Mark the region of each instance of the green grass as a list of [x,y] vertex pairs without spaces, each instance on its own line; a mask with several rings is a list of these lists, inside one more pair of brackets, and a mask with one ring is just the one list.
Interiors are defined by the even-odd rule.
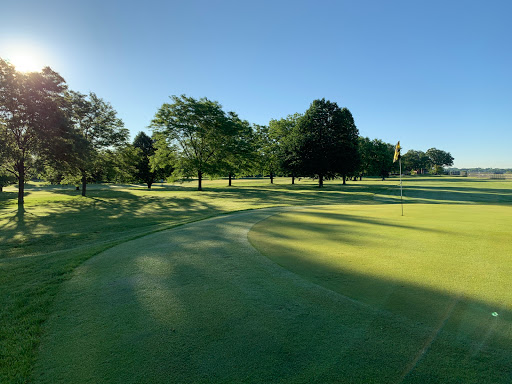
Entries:
[[[404,377],[405,382],[505,382],[511,381],[512,345],[512,296],[510,292],[510,277],[512,273],[512,244],[509,240],[512,226],[512,207],[481,205],[416,205],[406,205],[404,218],[400,216],[400,208],[395,205],[373,206],[335,206],[303,209],[276,215],[255,225],[250,234],[252,244],[276,263],[308,280],[372,308],[391,314],[402,327],[398,340],[392,342],[394,353],[401,356],[400,360],[370,375],[372,367],[363,365],[366,360],[357,354],[346,356],[344,363],[353,366],[361,366],[369,374],[368,378],[376,382],[386,382],[386,374],[390,369],[395,377]],[[355,332],[346,336],[345,343],[354,343],[360,336],[357,327]],[[385,327],[388,320],[374,317],[373,327]],[[386,355],[391,347],[375,345],[381,355]],[[417,353],[411,353],[409,345],[415,345]],[[424,329],[419,333],[411,333],[410,329]],[[367,343],[379,344],[370,338]]]
[[[352,204],[372,206],[398,200],[397,179],[384,182],[367,180],[342,186],[338,183],[328,183],[322,191],[317,189],[314,182],[304,180],[294,186],[288,185],[289,180],[279,180],[273,187],[265,180],[236,180],[234,187],[228,188],[225,181],[205,182],[205,192],[196,192],[194,183],[172,186],[156,186],[150,191],[138,186],[93,186],[88,190],[89,196],[84,198],[71,188],[40,187],[27,188],[25,212],[17,211],[14,188],[7,188],[0,195],[0,298],[2,306],[0,320],[0,382],[53,381],[44,372],[58,372],[43,366],[59,353],[48,355],[49,345],[57,339],[56,318],[68,319],[67,327],[79,321],[68,307],[68,299],[77,293],[71,288],[84,277],[96,282],[91,291],[94,296],[115,271],[106,267],[122,260],[124,244],[130,244],[142,253],[151,244],[151,237],[142,237],[148,234],[167,236],[162,230],[183,224],[236,211],[286,205]],[[322,292],[310,293],[316,297],[312,302],[303,301],[298,316],[307,309],[313,313],[325,304],[324,314],[303,328],[303,322],[293,317],[291,325],[281,318],[279,324],[268,319],[260,325],[245,321],[247,308],[262,300],[275,304],[267,308],[269,317],[284,312],[288,305],[280,299],[296,291],[279,278],[265,281],[265,275],[246,275],[253,284],[245,286],[238,279],[230,283],[231,274],[225,275],[216,267],[218,259],[203,261],[208,254],[203,252],[194,265],[186,266],[176,275],[162,276],[164,291],[170,291],[175,278],[196,280],[198,276],[212,280],[212,285],[219,288],[213,292],[203,292],[196,282],[182,292],[183,301],[190,303],[190,312],[175,320],[183,324],[202,325],[204,341],[196,339],[187,347],[188,338],[181,339],[181,354],[173,354],[172,362],[178,365],[155,367],[143,381],[150,382],[151,375],[166,375],[177,366],[182,367],[175,374],[184,378],[195,372],[198,382],[209,376],[226,381],[235,381],[220,377],[220,370],[229,368],[217,361],[213,361],[207,345],[214,343],[218,336],[209,324],[208,302],[223,306],[221,319],[215,318],[220,328],[234,319],[240,319],[237,330],[232,336],[263,338],[268,341],[259,352],[242,350],[259,357],[260,367],[256,359],[239,374],[249,378],[268,370],[261,378],[304,381],[310,373],[326,367],[315,360],[295,378],[294,371],[311,358],[310,354],[294,358],[295,364],[284,366],[282,371],[273,371],[271,362],[265,359],[266,350],[272,350],[269,356],[276,358],[293,354],[286,332],[316,331],[315,327],[327,320],[333,305]],[[422,178],[404,180],[406,203],[425,202],[449,204],[484,204],[489,209],[511,206],[510,184],[505,181],[481,181],[459,178]],[[144,289],[137,290],[139,299],[127,312],[115,310],[105,311],[116,319],[124,313],[133,315],[124,331],[140,336],[129,360],[139,375],[145,372],[140,354],[158,355],[159,350],[168,351],[159,337],[168,324],[151,327],[166,311],[148,316],[138,313],[150,304],[155,308],[167,308],[160,290],[142,279]],[[120,373],[115,370],[117,358],[110,358],[110,366],[102,359],[106,356],[116,356],[105,350],[99,341],[97,361],[88,361],[91,372],[104,373],[100,367],[107,367],[130,381],[129,370]],[[252,290],[256,297],[225,302],[227,287],[234,292]],[[163,255],[155,260],[146,257],[140,261],[144,277],[152,264],[169,263]],[[109,329],[101,324],[90,322],[99,326],[90,329],[91,343]],[[98,303],[92,301],[79,313],[84,316],[98,313]],[[318,356],[326,358],[332,350],[309,345],[304,341],[303,347],[318,352]],[[225,340],[221,351],[228,351],[232,357],[238,352],[229,348],[236,339]],[[257,276],[267,288],[270,296],[259,296]],[[153,329],[155,333],[137,334],[137,325]],[[90,263],[103,266],[95,273],[85,273]],[[191,365],[185,360],[191,349],[199,353],[191,357],[196,363]],[[332,335],[336,328],[325,328],[324,336]],[[256,307],[247,313],[257,314],[264,309]],[[129,273],[133,265],[127,265],[120,269]],[[40,348],[42,334],[48,338]],[[276,340],[281,342],[282,348],[273,344]],[[124,294],[115,290],[112,297]],[[392,316],[389,325],[396,328]],[[277,338],[272,340],[265,330]],[[76,335],[75,342],[85,335]],[[199,367],[203,362],[212,366]],[[140,302],[150,303],[141,308]],[[197,270],[197,263],[205,263]],[[352,320],[346,319],[348,328]],[[134,243],[125,243],[138,238]],[[354,322],[362,320],[356,316]]]

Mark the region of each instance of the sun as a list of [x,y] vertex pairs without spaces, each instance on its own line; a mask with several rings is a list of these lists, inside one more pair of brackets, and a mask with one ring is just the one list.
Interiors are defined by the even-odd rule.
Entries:
[[39,57],[35,54],[28,50],[26,51],[18,51],[14,52],[9,55],[8,59],[11,64],[15,66],[16,70],[22,72],[40,72],[45,65]]

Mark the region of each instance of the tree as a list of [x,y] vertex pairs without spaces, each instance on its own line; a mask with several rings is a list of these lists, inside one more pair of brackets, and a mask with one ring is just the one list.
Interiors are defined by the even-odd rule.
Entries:
[[424,170],[430,168],[430,159],[425,152],[417,150],[410,150],[402,156],[402,165],[405,171],[411,171],[415,170],[418,174],[423,174]]
[[379,139],[370,140],[369,138],[359,138],[359,148],[361,161],[359,170],[361,175],[376,176],[380,176],[383,180],[388,177],[394,166],[393,161],[394,147],[392,144],[386,143]]
[[152,138],[143,132],[141,132],[134,138],[133,147],[135,150],[135,164],[134,162],[135,169],[134,176],[136,180],[146,183],[149,190],[151,186],[157,179],[157,174],[151,168],[150,161],[150,157],[154,155],[155,151]]
[[91,174],[95,162],[101,152],[111,147],[118,147],[126,143],[128,136],[128,130],[124,128],[122,120],[118,118],[116,112],[111,105],[100,98],[96,94],[91,92],[88,96],[77,92],[71,91],[69,95],[71,104],[71,117],[74,125],[75,133],[75,157],[71,161],[75,169],[78,170],[81,179],[82,189],[82,196],[86,196],[87,179]]
[[162,133],[156,133],[152,136],[155,150],[154,154],[149,157],[150,164],[151,170],[157,174],[157,178],[164,179],[172,175],[176,168],[177,159],[176,158],[176,148],[171,145],[167,142],[166,138]]
[[279,166],[279,150],[278,143],[275,137],[272,135],[268,126],[255,125],[256,132],[257,158],[256,162],[258,169],[263,175],[268,174],[270,178],[270,183],[273,184],[273,181]]
[[434,168],[453,165],[454,158],[453,158],[449,152],[445,152],[445,151],[434,148],[431,148],[426,151],[426,155],[428,156],[433,167]]
[[71,149],[71,139],[65,94],[67,87],[63,78],[49,67],[45,67],[41,72],[23,73],[17,72],[13,66],[0,58],[0,135],[4,159],[1,165],[4,170],[15,176],[18,182],[18,206],[23,208],[24,200],[24,186],[27,173],[36,157],[57,160]]
[[220,174],[228,174],[228,185],[232,187],[232,178],[237,175],[245,174],[251,170],[256,155],[255,144],[255,135],[248,121],[240,119],[236,113],[232,112],[228,112],[228,123],[232,125],[231,133],[227,138],[228,141],[224,147],[225,151],[219,151],[216,156],[216,160]]
[[202,179],[205,174],[214,174],[219,171],[216,160],[220,153],[226,153],[235,129],[227,114],[222,110],[222,106],[217,101],[211,101],[206,98],[196,99],[182,95],[180,96],[172,96],[173,103],[164,103],[157,112],[151,123],[152,130],[165,134],[170,141],[177,146],[183,171],[187,174],[196,173],[198,180],[198,190],[202,190]]
[[297,150],[299,162],[298,167],[303,175],[318,178],[320,187],[322,187],[324,179],[332,179],[341,174],[345,185],[346,177],[357,169],[359,161],[357,141],[358,137],[358,132],[351,114],[347,108],[340,109],[336,103],[323,100],[314,100],[310,107],[298,121],[294,129],[297,142]]
[[0,168],[0,192],[3,192],[3,187],[9,186],[10,184],[14,183],[16,179],[15,178],[14,176],[8,173]]
[[277,154],[277,166],[282,172],[292,177],[292,184],[294,184],[295,178],[298,174],[300,161],[297,145],[297,140],[294,129],[302,115],[298,113],[288,116],[287,117],[279,120],[272,119],[269,123],[269,134],[275,143]]

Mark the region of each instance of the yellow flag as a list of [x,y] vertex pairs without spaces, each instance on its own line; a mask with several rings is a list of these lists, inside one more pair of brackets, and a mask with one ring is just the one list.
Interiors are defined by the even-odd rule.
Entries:
[[396,144],[394,156],[393,161],[393,163],[397,161],[400,157],[400,149],[401,149],[400,145],[400,141],[399,140],[397,144]]

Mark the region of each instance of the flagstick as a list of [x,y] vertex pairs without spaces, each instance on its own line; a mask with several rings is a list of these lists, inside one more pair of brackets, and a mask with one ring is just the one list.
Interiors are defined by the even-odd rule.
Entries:
[[401,199],[401,203],[402,217],[403,215],[403,203],[402,186],[402,179],[401,162],[401,156],[399,159],[400,176],[400,185]]

